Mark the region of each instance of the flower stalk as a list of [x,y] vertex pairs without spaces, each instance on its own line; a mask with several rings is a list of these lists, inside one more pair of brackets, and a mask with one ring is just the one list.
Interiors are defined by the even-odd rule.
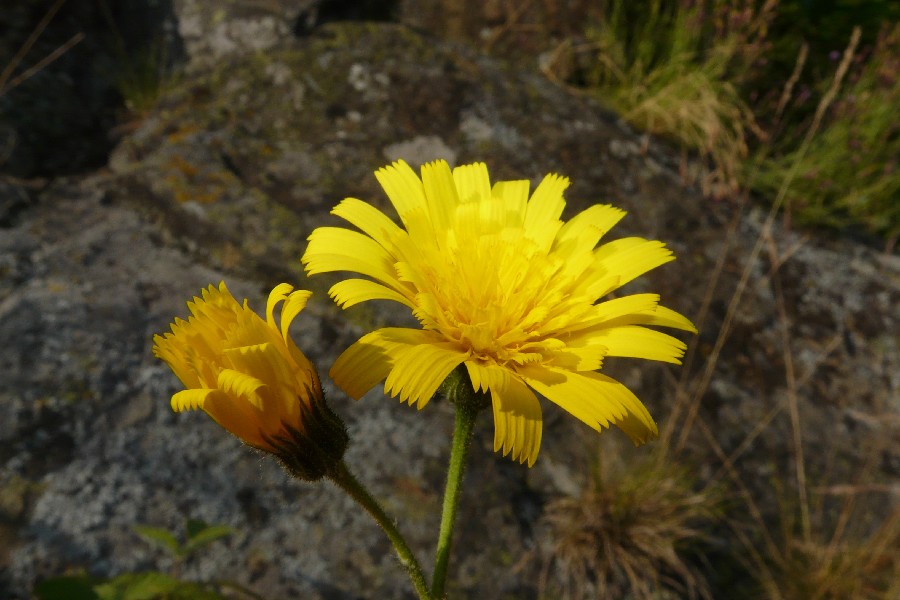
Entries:
[[326,476],[343,490],[370,514],[386,534],[394,547],[401,564],[405,568],[418,595],[421,600],[432,600],[422,569],[405,540],[392,520],[377,501],[349,470],[343,461],[338,461]]
[[431,589],[432,597],[437,600],[443,598],[449,562],[455,518],[459,502],[460,491],[465,469],[466,460],[473,436],[475,420],[480,411],[490,405],[490,397],[482,392],[475,392],[464,368],[456,368],[442,385],[442,391],[455,406],[455,424],[442,510],[442,514]]

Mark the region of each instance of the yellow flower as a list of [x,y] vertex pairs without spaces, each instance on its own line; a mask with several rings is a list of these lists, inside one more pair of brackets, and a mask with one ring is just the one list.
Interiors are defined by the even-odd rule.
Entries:
[[443,160],[422,166],[420,179],[405,162],[399,161],[376,172],[376,177],[399,215],[403,228],[372,206],[355,198],[347,198],[332,211],[364,232],[323,226],[312,232],[303,261],[309,274],[351,270],[370,278],[341,280],[329,292],[343,308],[371,299],[395,300],[409,307],[424,329],[384,328],[365,335],[338,358],[330,373],[335,382],[356,400],[383,378],[386,392],[422,409],[452,370],[464,363],[476,391],[490,392],[495,426],[494,448],[532,466],[538,455],[542,431],[542,412],[534,390],[598,431],[612,423],[624,431],[637,445],[659,435],[656,424],[642,403],[624,385],[598,372],[605,357],[635,357],[679,364],[686,347],[680,340],[644,326],[651,325],[697,331],[687,318],[658,304],[660,296],[646,292],[597,303],[599,299],[646,272],[675,258],[663,243],[630,236],[597,246],[601,237],[625,215],[610,205],[594,205],[566,222],[560,221],[568,179],[548,174],[529,197],[529,181],[500,181],[491,186],[486,166],[480,162],[451,169]]
[[[187,305],[192,314],[187,321],[176,318],[169,333],[154,336],[154,355],[166,362],[187,389],[174,394],[170,404],[175,411],[202,409],[221,426],[251,446],[277,455],[294,474],[306,479],[319,479],[334,460],[340,460],[348,441],[343,424],[325,405],[318,376],[313,366],[288,335],[288,327],[306,304],[312,292],[297,290],[283,282],[269,293],[265,322],[250,309],[246,300],[240,305],[221,282],[218,289],[211,285]],[[282,302],[280,323],[276,323],[275,310]]]

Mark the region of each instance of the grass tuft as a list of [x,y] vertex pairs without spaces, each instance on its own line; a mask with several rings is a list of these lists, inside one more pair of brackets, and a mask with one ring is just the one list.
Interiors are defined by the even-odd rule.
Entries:
[[637,600],[655,598],[667,592],[674,592],[686,598],[711,598],[711,592],[700,570],[691,560],[697,547],[706,540],[705,533],[718,511],[719,495],[708,488],[696,492],[695,480],[688,470],[668,462],[651,459],[610,474],[601,465],[595,470],[593,483],[578,496],[560,498],[549,503],[542,518],[549,545],[543,548],[541,584],[542,596],[573,598],[631,597]]
[[742,165],[748,156],[750,139],[765,137],[739,88],[742,81],[734,76],[758,58],[762,48],[760,41],[773,14],[774,3],[768,2],[755,11],[738,13],[733,3],[717,1],[709,2],[667,3],[660,0],[648,0],[637,5],[618,0],[605,3],[600,21],[585,32],[588,43],[585,48],[592,57],[586,71],[586,85],[635,127],[674,140],[685,151],[699,155],[701,168],[692,170],[684,163],[683,173],[689,182],[699,184],[706,196],[723,197],[739,191]]
[[[807,538],[795,524],[787,523],[782,530],[778,554],[768,553],[762,556],[748,551],[743,558],[753,560],[748,569],[755,574],[758,587],[757,596],[779,600],[883,600],[900,597],[900,580],[896,576],[900,571],[900,510],[895,510],[866,534],[859,533],[860,519],[852,517],[854,501],[845,500],[844,509],[830,525],[821,520],[814,525],[811,537]],[[782,512],[782,519],[794,512],[785,507]]]

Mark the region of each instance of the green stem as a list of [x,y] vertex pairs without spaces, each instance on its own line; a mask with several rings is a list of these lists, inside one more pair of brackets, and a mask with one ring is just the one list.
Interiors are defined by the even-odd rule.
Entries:
[[452,540],[452,536],[460,489],[465,467],[465,463],[472,437],[476,415],[481,408],[473,402],[462,402],[456,401],[455,425],[443,505],[442,516],[431,591],[432,597],[436,600],[443,599]]
[[393,521],[386,513],[378,502],[355,477],[348,469],[344,461],[339,461],[328,476],[337,485],[345,491],[370,514],[381,527],[393,545],[400,561],[406,570],[421,600],[431,600],[431,596],[421,568],[405,540],[396,527]]

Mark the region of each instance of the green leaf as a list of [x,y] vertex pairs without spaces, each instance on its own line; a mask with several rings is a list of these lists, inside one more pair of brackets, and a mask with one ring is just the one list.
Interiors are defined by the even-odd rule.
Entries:
[[99,580],[83,575],[75,576],[62,576],[50,578],[36,585],[33,590],[34,596],[39,600],[98,600],[99,596],[94,592],[94,586]]
[[156,572],[148,572],[146,573],[126,573],[118,576],[104,584],[94,587],[99,600],[155,600],[166,597],[182,585],[180,581],[162,573]]
[[146,540],[160,544],[172,554],[176,556],[182,553],[181,545],[172,533],[165,529],[155,527],[138,525],[133,526],[134,531]]
[[183,549],[183,554],[187,555],[208,544],[218,539],[225,537],[234,533],[233,529],[225,525],[207,525],[204,529],[195,531],[193,535],[189,534],[189,540]]
[[204,521],[200,519],[188,518],[186,522],[186,529],[187,537],[189,540],[195,537],[199,533],[203,531],[209,527],[209,524]]

